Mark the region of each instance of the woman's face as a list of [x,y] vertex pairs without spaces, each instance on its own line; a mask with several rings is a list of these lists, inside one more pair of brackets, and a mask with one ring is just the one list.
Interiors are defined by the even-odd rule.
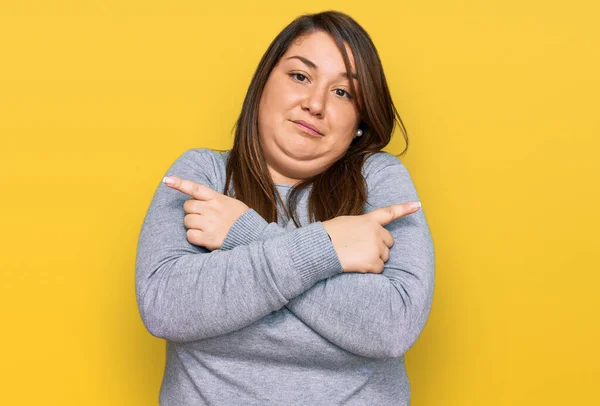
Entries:
[[[265,85],[259,107],[259,139],[274,183],[292,184],[322,172],[329,166],[344,155],[356,133],[359,117],[352,100],[359,95],[350,95],[351,89],[348,80],[355,80],[354,85],[358,90],[358,80],[346,78],[346,70],[342,55],[331,37],[321,30],[313,33],[297,38],[281,58],[271,73]],[[356,73],[353,56],[348,46],[345,47],[352,65],[352,74]],[[311,125],[316,131],[306,127]]]

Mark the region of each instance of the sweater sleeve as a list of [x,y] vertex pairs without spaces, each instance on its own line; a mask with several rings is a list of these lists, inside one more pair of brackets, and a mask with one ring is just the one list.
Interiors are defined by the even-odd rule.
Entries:
[[[265,241],[254,241],[227,251],[217,250],[211,251],[187,242],[184,220],[183,203],[191,197],[160,183],[154,194],[140,231],[136,260],[136,298],[143,323],[151,334],[172,341],[192,341],[224,334],[240,329],[283,307],[292,299],[321,280],[342,272],[341,265],[321,223],[314,223]],[[209,175],[213,169],[200,150],[188,150],[171,166],[166,175],[172,175],[212,186]]]
[[[340,347],[359,355],[376,358],[401,356],[413,345],[423,329],[430,311],[433,298],[435,258],[432,238],[422,207],[419,211],[390,223],[386,227],[393,235],[395,242],[390,251],[390,256],[381,274],[342,273],[321,281],[289,302],[286,307],[319,334]],[[365,208],[365,212],[393,204],[419,200],[414,185],[407,169],[394,155],[377,154],[366,177],[368,188],[368,203]],[[286,230],[267,223],[255,213],[247,212],[245,217],[230,230],[232,237],[228,236],[229,242],[236,241],[235,235],[242,234],[242,228],[247,231],[245,238],[266,238],[261,232],[270,229],[277,236]],[[252,229],[245,227],[252,224]]]

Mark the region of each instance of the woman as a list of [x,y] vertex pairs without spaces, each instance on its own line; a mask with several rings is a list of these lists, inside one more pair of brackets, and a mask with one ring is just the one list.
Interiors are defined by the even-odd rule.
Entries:
[[336,12],[326,12],[297,18],[276,37],[261,60],[249,88],[237,125],[233,149],[224,153],[201,148],[188,150],[173,164],[155,194],[141,229],[136,265],[136,294],[143,323],[152,334],[167,340],[166,367],[160,393],[160,405],[192,405],[213,404],[236,405],[407,405],[411,398],[403,354],[411,347],[424,327],[432,301],[434,280],[434,254],[431,236],[408,171],[395,156],[382,152],[399,118],[391,100],[379,58],[367,33],[349,16]]

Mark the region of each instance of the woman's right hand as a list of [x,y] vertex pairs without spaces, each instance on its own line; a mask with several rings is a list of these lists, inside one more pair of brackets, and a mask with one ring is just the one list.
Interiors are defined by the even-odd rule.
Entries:
[[321,223],[329,235],[344,272],[375,273],[381,273],[384,268],[384,264],[389,258],[390,249],[394,242],[392,234],[383,227],[394,220],[417,211],[420,207],[420,202],[409,202],[380,208],[366,214],[354,216],[341,216]]

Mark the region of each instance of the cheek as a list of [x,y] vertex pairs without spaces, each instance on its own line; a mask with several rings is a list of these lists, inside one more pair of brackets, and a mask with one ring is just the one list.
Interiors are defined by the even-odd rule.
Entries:
[[294,93],[293,88],[290,88],[290,83],[284,79],[280,73],[274,73],[272,77],[266,82],[262,98],[265,105],[272,111],[281,111],[290,105],[294,98]]
[[332,128],[338,136],[337,138],[350,141],[353,139],[355,128],[358,123],[358,117],[353,107],[343,106],[342,107],[330,110],[330,121],[334,127]]
[[289,88],[289,84],[273,81],[265,86],[259,107],[259,131],[265,138],[269,138],[280,132],[283,126],[286,128],[286,121],[297,117],[297,106],[300,99],[293,90]]
[[273,121],[277,114],[276,106],[277,106],[276,102],[273,98],[273,92],[268,92],[268,88],[265,88],[265,91],[262,96],[259,106],[259,112],[258,116],[259,124],[259,133],[264,134],[270,134],[269,128],[270,130],[273,126]]

